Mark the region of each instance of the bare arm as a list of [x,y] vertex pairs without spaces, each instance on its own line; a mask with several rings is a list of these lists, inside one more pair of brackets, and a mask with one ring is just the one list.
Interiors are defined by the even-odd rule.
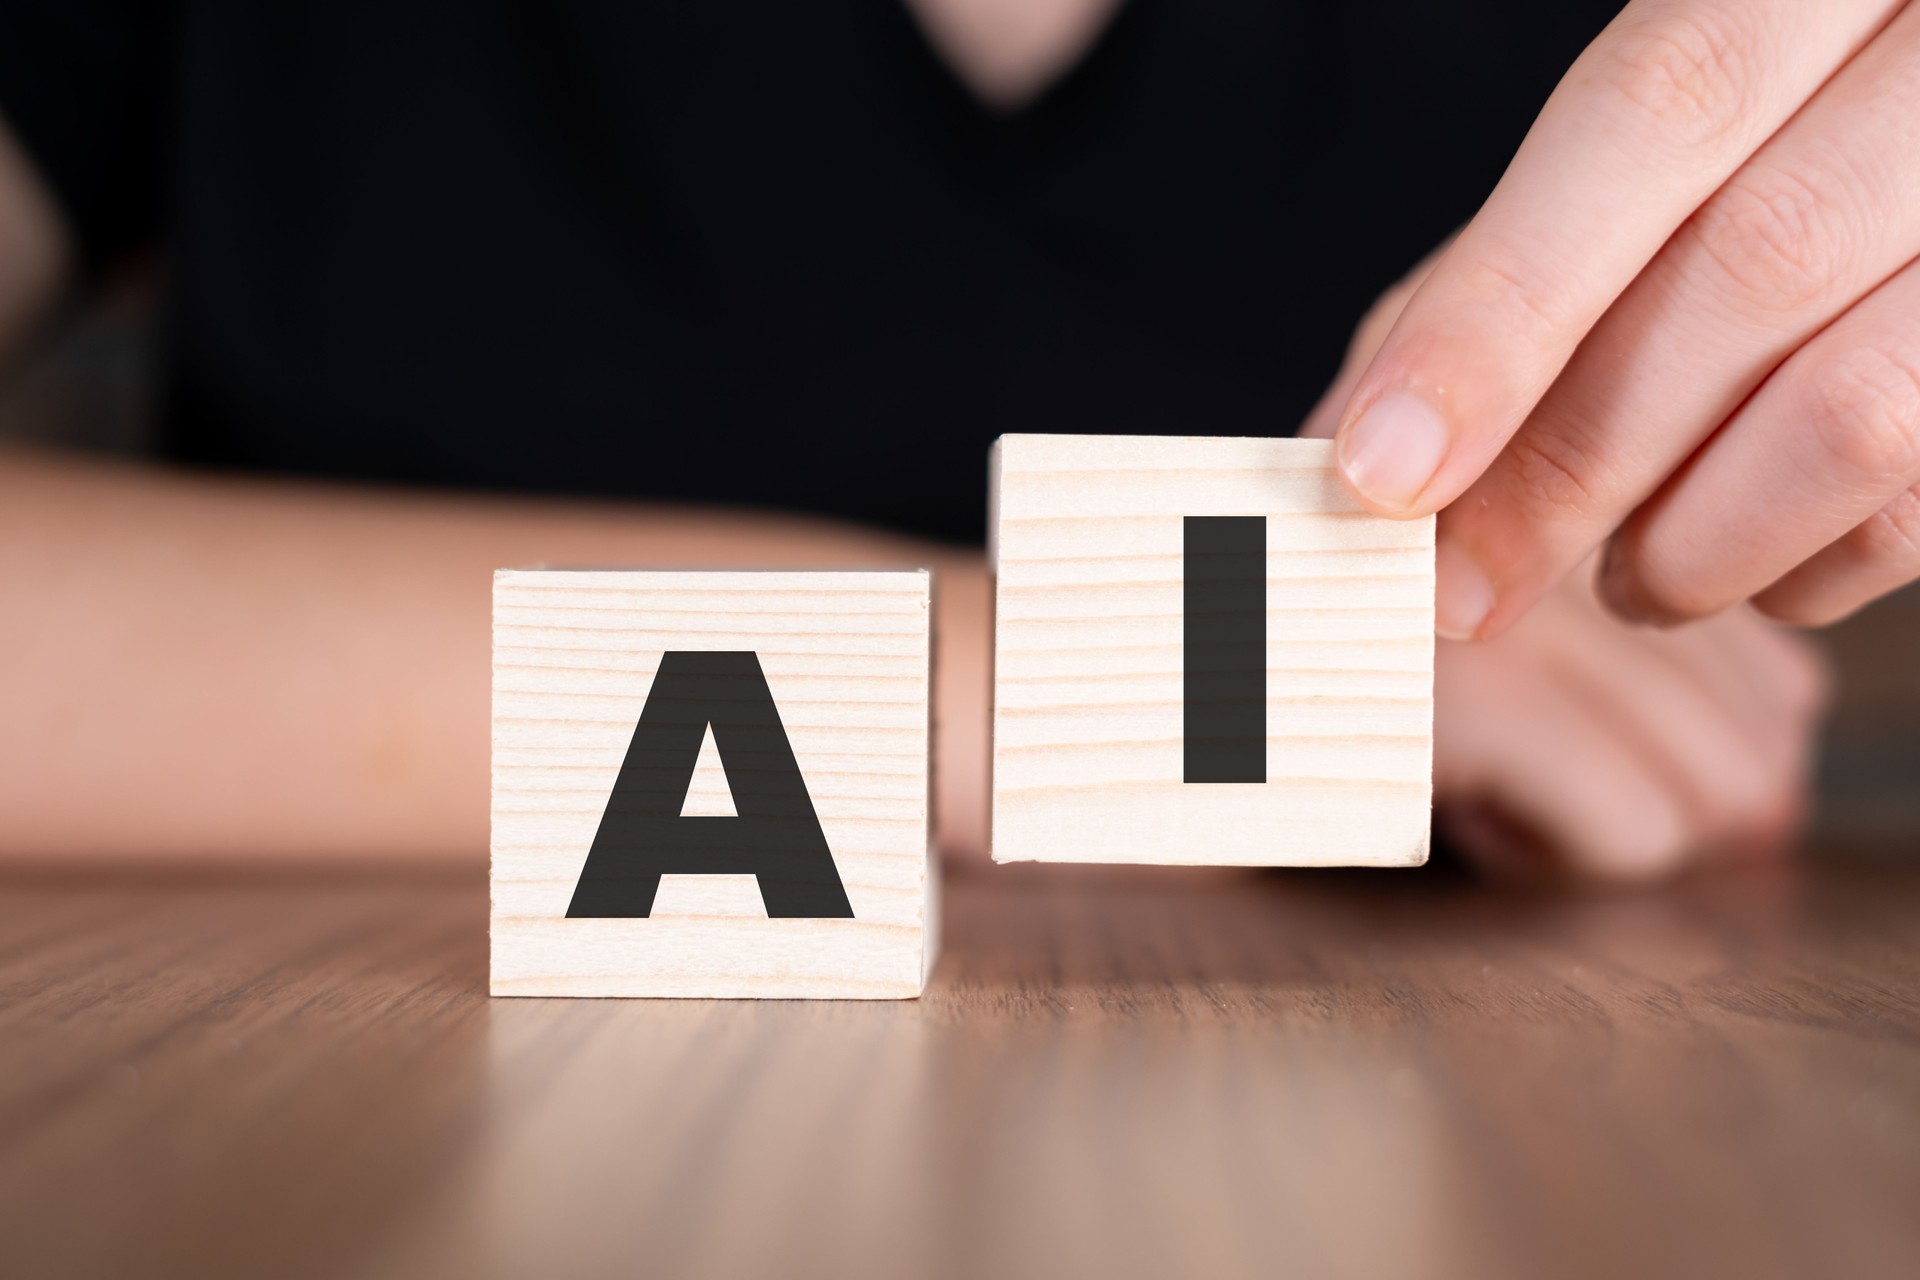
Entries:
[[829,566],[930,565],[937,568],[936,795],[941,841],[950,851],[984,846],[986,579],[980,558],[843,524],[737,513],[570,505],[211,478],[80,463],[50,455],[0,451],[0,856],[483,859],[486,842],[490,575],[495,567],[532,564]]

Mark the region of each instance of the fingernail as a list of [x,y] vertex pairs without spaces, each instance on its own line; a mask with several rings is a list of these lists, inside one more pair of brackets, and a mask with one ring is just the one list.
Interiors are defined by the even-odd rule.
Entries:
[[1441,542],[1436,550],[1436,574],[1435,633],[1446,640],[1468,640],[1473,639],[1495,606],[1495,594],[1491,579],[1465,551],[1448,542]]
[[1435,409],[1419,397],[1403,392],[1391,392],[1378,399],[1340,435],[1339,463],[1350,484],[1369,501],[1388,510],[1410,508],[1438,470],[1451,440],[1446,424]]

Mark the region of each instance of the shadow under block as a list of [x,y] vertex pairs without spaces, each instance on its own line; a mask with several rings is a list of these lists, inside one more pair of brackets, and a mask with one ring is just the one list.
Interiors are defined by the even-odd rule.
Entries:
[[494,578],[492,732],[491,991],[493,995],[911,998],[922,992],[937,947],[937,868],[929,849],[930,576],[925,572],[668,572],[501,570]]
[[1427,857],[1431,800],[1434,520],[1395,521],[1366,514],[1343,487],[1327,440],[1011,435],[995,444],[992,466],[995,627],[991,843],[994,860],[1241,865],[1420,865]]

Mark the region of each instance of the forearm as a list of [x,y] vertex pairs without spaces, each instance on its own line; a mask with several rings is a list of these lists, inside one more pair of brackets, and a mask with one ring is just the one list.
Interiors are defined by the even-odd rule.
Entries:
[[809,567],[933,565],[937,575],[937,797],[946,847],[980,846],[986,698],[986,580],[978,557],[833,522],[720,512],[555,504],[196,477],[0,453],[0,855],[441,858],[481,860],[486,844],[490,572],[497,567],[538,564]]

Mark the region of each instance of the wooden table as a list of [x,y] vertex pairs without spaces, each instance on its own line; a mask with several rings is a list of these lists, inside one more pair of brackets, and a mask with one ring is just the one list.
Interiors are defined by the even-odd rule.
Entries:
[[914,1004],[489,1000],[484,996],[486,891],[479,879],[0,874],[0,1271],[10,1276],[1126,1275],[1497,1276],[1913,1276],[1920,1273],[1920,865],[1815,862],[1791,870],[1729,873],[1664,892],[1588,899],[1511,897],[1441,872],[1262,873],[1024,867],[976,870],[948,880],[946,954],[930,996]]

